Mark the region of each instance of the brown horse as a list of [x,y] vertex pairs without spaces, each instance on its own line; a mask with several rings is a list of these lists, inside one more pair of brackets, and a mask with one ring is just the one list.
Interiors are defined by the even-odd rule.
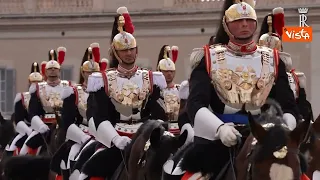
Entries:
[[143,179],[147,180],[150,179],[154,180],[161,179],[162,170],[162,166],[170,156],[174,153],[184,144],[187,137],[187,132],[184,132],[181,136],[177,137],[170,133],[165,130],[166,124],[158,121],[152,120],[148,120],[141,126],[136,134],[133,138],[131,144],[127,147],[126,152],[127,150],[126,160],[120,166],[112,179],[131,180],[136,180]]
[[4,179],[16,180],[33,179],[45,180],[50,179],[54,179],[55,175],[50,172],[50,164],[51,158],[53,154],[60,146],[64,141],[65,135],[61,128],[59,128],[60,121],[60,117],[56,113],[57,120],[57,124],[55,123],[49,124],[50,131],[50,135],[41,135],[41,138],[43,138],[44,145],[43,145],[39,155],[35,156],[25,155],[27,156],[19,156],[9,157],[4,163]]
[[320,132],[320,114],[312,125],[311,131],[306,140],[303,144],[302,144],[300,149],[304,156],[307,161],[306,172],[307,176],[311,179],[312,176],[315,171],[320,171],[320,140],[319,136]]
[[[237,180],[252,180],[256,179],[263,180],[285,180],[300,179],[301,174],[300,165],[299,146],[305,138],[311,121],[304,121],[298,124],[296,128],[292,131],[289,131],[286,127],[281,124],[273,124],[267,123],[263,125],[256,122],[249,113],[249,121],[251,132],[252,133],[247,139],[236,159]],[[278,112],[278,115],[274,114],[268,118],[281,120],[283,112]]]

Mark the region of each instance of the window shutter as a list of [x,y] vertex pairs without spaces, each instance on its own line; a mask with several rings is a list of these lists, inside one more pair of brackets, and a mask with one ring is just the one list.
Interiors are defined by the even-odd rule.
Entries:
[[73,67],[71,66],[67,67],[69,66],[65,67],[62,67],[61,72],[61,79],[63,80],[67,80],[72,81],[73,79]]

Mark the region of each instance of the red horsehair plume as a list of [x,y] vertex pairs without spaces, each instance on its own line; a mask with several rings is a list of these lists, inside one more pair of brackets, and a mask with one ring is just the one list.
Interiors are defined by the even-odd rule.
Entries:
[[100,52],[99,43],[93,43],[89,46],[92,48],[92,54],[95,62],[99,63],[100,61]]
[[[43,77],[45,77],[45,69],[47,61],[43,61],[41,64],[41,73]],[[44,79],[45,79],[46,78],[44,78]]]
[[124,25],[125,31],[131,34],[135,33],[134,32],[134,26],[131,20],[131,18],[127,9],[127,7],[119,7],[117,10],[117,14],[121,14],[124,17],[125,23]]
[[172,46],[171,49],[172,56],[172,60],[175,64],[178,58],[178,46]]
[[278,7],[273,9],[273,25],[275,29],[277,34],[279,34],[280,37],[282,37],[284,24],[285,23],[284,20],[284,9],[282,7]]
[[61,66],[62,65],[65,59],[66,48],[64,47],[59,47],[57,48],[58,56],[58,62]]
[[104,58],[102,58],[100,64],[100,71],[102,72],[106,71],[106,70],[108,66],[108,59]]

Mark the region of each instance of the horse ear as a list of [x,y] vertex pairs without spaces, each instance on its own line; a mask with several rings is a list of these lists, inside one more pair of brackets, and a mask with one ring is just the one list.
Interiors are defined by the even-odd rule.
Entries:
[[180,147],[185,144],[186,141],[188,136],[188,132],[186,129],[178,138],[178,143],[179,147]]
[[320,114],[315,121],[312,126],[313,126],[313,128],[316,133],[320,133]]
[[290,136],[293,141],[294,141],[299,145],[304,139],[308,132],[310,125],[310,120],[306,120],[304,121],[299,123],[296,128],[292,131],[290,132]]
[[162,128],[158,127],[156,128],[152,131],[152,132],[150,136],[150,143],[152,147],[157,147],[159,145],[161,136],[161,129]]
[[259,142],[263,141],[263,140],[266,135],[266,131],[260,124],[255,121],[251,113],[249,111],[248,113],[248,117],[250,129],[252,134],[257,140]]

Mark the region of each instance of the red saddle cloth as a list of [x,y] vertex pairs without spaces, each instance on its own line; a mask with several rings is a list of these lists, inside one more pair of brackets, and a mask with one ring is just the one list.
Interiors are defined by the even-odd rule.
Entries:
[[303,173],[301,176],[300,180],[310,180],[310,179],[307,175]]
[[209,178],[203,177],[201,173],[191,173],[187,171],[186,173],[185,171],[185,173],[181,179],[182,180],[206,180]]

